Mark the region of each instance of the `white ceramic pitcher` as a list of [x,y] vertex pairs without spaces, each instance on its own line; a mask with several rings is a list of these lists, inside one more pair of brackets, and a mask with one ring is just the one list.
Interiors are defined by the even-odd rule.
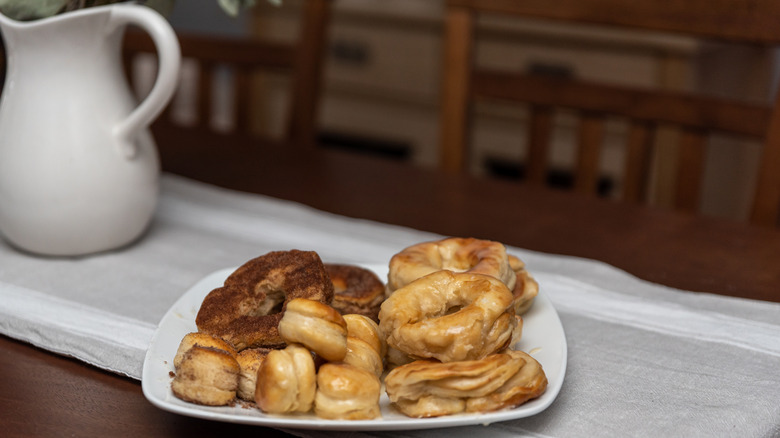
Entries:
[[[0,15],[0,27],[7,52],[7,75],[0,102],[0,232],[12,245],[30,252],[48,255],[80,255],[117,248],[132,242],[145,232],[156,207],[159,181],[159,162],[156,148],[148,127],[171,98],[177,84],[180,59],[179,43],[169,23],[156,12],[144,6],[129,3],[83,9],[32,22],[19,22]],[[158,75],[151,92],[139,105],[133,95],[122,68],[121,47],[124,31],[128,24],[138,25],[152,36],[159,54]]]

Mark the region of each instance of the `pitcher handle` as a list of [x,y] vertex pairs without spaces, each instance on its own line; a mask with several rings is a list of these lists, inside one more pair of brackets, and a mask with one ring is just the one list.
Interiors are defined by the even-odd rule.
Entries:
[[179,42],[174,31],[166,19],[153,10],[145,6],[128,4],[115,7],[111,15],[109,29],[116,29],[120,26],[131,24],[137,25],[151,36],[157,50],[159,60],[156,80],[151,90],[144,100],[122,121],[115,126],[113,133],[118,140],[120,151],[126,158],[133,158],[137,152],[137,145],[134,137],[141,130],[149,126],[162,111],[173,95],[178,80],[181,57]]

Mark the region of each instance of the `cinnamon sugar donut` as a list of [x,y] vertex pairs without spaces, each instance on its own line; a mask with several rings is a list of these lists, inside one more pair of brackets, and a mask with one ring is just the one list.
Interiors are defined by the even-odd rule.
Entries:
[[235,399],[238,386],[239,374],[239,366],[235,357],[228,352],[217,348],[194,345],[185,352],[182,356],[171,384],[171,390],[176,397],[189,402],[211,406],[220,406],[229,404]]
[[382,281],[371,271],[358,266],[339,264],[324,264],[334,286],[334,298],[331,305],[342,314],[358,314],[365,315],[378,322],[379,307],[384,299],[384,293],[385,287]]
[[223,340],[204,333],[193,332],[185,335],[181,341],[173,361],[174,368],[178,368],[186,352],[194,346],[209,347],[219,349],[225,351],[235,358],[237,353],[233,346]]
[[392,257],[389,264],[389,269],[387,291],[391,293],[417,279],[439,270],[447,270],[455,272],[465,272],[489,275],[500,280],[511,290],[515,287],[516,276],[511,268],[506,249],[501,243],[473,238],[461,238],[453,237],[437,241],[420,243],[406,248]]
[[273,350],[265,348],[248,348],[243,350],[235,356],[240,368],[237,392],[236,394],[238,398],[248,401],[254,401],[256,389],[257,372],[268,354]]
[[317,252],[292,250],[271,252],[246,262],[226,279],[223,286],[215,289],[206,296],[196,317],[196,323],[199,331],[221,338],[230,343],[238,350],[250,347],[280,348],[286,346],[278,331],[278,325],[285,311],[287,302],[295,298],[305,298],[329,304],[333,298],[333,286]]
[[386,391],[392,403],[407,416],[416,417],[433,417],[464,412],[488,412],[517,406],[541,395],[547,388],[547,378],[540,364],[528,354],[520,351],[507,350],[502,353],[493,354],[479,360],[444,363],[422,360],[395,368],[385,378]]
[[507,347],[511,341],[517,322],[512,305],[513,296],[506,285],[494,277],[480,274],[456,273],[445,270],[435,272],[419,279],[396,291],[383,304],[379,315],[381,332],[386,336],[387,346],[417,358],[435,358],[443,362],[477,359]]

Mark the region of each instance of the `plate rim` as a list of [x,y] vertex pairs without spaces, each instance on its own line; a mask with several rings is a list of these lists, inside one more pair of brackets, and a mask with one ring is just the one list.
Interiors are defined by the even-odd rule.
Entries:
[[[485,425],[529,417],[544,411],[556,400],[563,384],[568,362],[568,347],[564,329],[557,311],[545,293],[541,289],[536,299],[550,309],[557,329],[560,333],[560,371],[551,379],[548,374],[548,385],[543,395],[516,408],[484,413],[459,414],[430,418],[405,418],[398,420],[387,420],[383,418],[368,420],[331,420],[314,417],[296,418],[296,415],[275,416],[259,412],[252,411],[254,415],[245,415],[220,411],[234,408],[222,407],[212,407],[195,404],[179,405],[168,402],[157,395],[151,377],[154,365],[155,346],[159,344],[160,337],[164,335],[163,328],[164,323],[172,318],[178,309],[193,299],[192,295],[200,291],[211,282],[222,281],[238,267],[217,269],[198,280],[179,297],[163,316],[157,326],[147,349],[142,370],[142,391],[146,399],[155,406],[163,410],[181,415],[209,420],[268,427],[280,427],[294,429],[311,429],[337,431],[362,431],[416,430],[474,425]],[[353,263],[379,274],[387,271],[387,267],[379,264]],[[168,354],[171,364],[175,350]],[[171,392],[169,382],[166,391]],[[517,414],[522,407],[521,415]],[[387,397],[383,391],[382,397]]]

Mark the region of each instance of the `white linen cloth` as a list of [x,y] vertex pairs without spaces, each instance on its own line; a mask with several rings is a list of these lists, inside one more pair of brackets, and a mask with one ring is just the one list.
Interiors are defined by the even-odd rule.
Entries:
[[[522,258],[560,314],[568,341],[568,366],[562,390],[553,405],[537,416],[492,425],[384,433],[349,433],[351,437],[403,436],[414,437],[526,436],[533,437],[654,436],[780,437],[780,304],[681,291],[645,282],[605,264],[589,260],[543,254],[509,246],[510,252]],[[145,353],[158,322],[173,303],[198,280],[219,269],[235,266],[268,251],[293,248],[316,251],[327,262],[382,264],[407,245],[442,237],[411,229],[333,215],[290,202],[229,191],[164,174],[159,209],[147,235],[139,242],[122,250],[80,258],[44,258],[24,254],[0,244],[0,333],[139,380]],[[292,434],[307,437],[343,436],[344,433],[288,430]]]

